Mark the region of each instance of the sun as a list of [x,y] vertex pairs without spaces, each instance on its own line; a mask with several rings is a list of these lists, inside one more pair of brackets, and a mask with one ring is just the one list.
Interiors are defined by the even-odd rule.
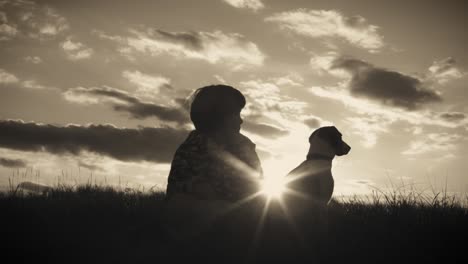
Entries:
[[274,198],[279,199],[285,191],[286,189],[285,183],[286,183],[282,177],[267,177],[262,183],[261,190],[262,194],[266,195],[269,199]]

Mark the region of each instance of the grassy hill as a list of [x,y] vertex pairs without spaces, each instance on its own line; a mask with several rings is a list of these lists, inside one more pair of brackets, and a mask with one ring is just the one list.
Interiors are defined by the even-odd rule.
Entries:
[[260,197],[245,205],[221,215],[207,225],[192,227],[198,232],[191,237],[176,235],[169,231],[190,226],[195,222],[195,217],[179,215],[177,226],[168,215],[163,193],[154,192],[144,193],[129,190],[124,191],[110,187],[84,185],[76,188],[61,187],[53,189],[46,195],[30,195],[18,193],[3,193],[0,197],[0,211],[2,215],[2,239],[5,243],[2,257],[12,259],[14,263],[42,262],[47,263],[154,263],[181,260],[193,263],[265,263],[278,262],[299,263],[398,263],[402,262],[441,263],[457,257],[457,263],[468,258],[466,247],[468,240],[468,209],[463,205],[466,201],[440,194],[430,198],[412,193],[404,195],[397,193],[374,195],[370,200],[354,199],[332,201],[325,215],[323,210],[313,211],[292,221],[287,218],[278,202],[271,201],[268,212],[264,215],[265,199]]

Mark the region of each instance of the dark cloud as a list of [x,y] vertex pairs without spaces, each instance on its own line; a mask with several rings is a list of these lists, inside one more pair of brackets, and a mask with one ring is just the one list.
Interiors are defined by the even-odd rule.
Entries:
[[242,125],[242,128],[247,131],[266,137],[271,138],[276,138],[288,135],[289,133],[288,131],[269,125],[260,123],[256,123],[251,121],[244,121]]
[[467,117],[466,116],[464,113],[458,112],[447,112],[439,115],[439,117],[447,121],[454,122],[463,120]]
[[310,118],[305,120],[304,119],[304,123],[310,128],[317,128],[319,127],[321,123],[319,119],[315,118]]
[[443,100],[435,91],[427,89],[419,79],[394,71],[376,67],[364,61],[359,60],[347,57],[338,57],[333,63],[330,69],[333,70],[339,69],[347,71],[352,77],[349,86],[351,93],[356,96],[362,96],[380,101],[384,104],[404,108],[411,111],[419,108],[426,103],[437,102]]
[[2,166],[12,168],[19,168],[26,167],[26,162],[20,159],[12,159],[4,158],[0,157],[0,166]]
[[169,32],[161,30],[155,30],[158,35],[171,42],[180,43],[183,45],[195,50],[201,50],[202,48],[202,41],[199,35],[199,33],[195,32]]
[[124,128],[120,128],[110,125],[91,125],[85,126],[73,125],[69,125],[62,127],[46,124],[40,124],[32,122],[27,123],[22,121],[8,120],[0,120],[0,147],[26,151],[44,151],[55,154],[67,154],[78,155],[83,151],[88,151],[107,156],[124,161],[170,162],[177,147],[187,136],[188,131],[175,129],[166,127],[159,128],[143,127],[136,129]]
[[127,112],[131,114],[131,116],[137,119],[142,119],[150,117],[157,117],[161,120],[166,121],[174,121],[181,124],[187,123],[189,120],[187,114],[183,112],[179,109],[174,108],[170,108],[150,103],[144,103],[140,102],[135,104],[125,105],[117,105],[119,104],[113,106],[114,110]]
[[70,89],[66,92],[69,95],[94,95],[106,97],[110,99],[117,99],[112,101],[114,110],[129,113],[133,118],[142,119],[152,117],[156,117],[163,121],[175,122],[179,124],[184,124],[190,121],[188,114],[182,106],[178,107],[171,107],[163,106],[152,103],[143,102],[137,97],[130,96],[127,92],[108,87],[100,88],[96,87],[90,88],[79,87]]

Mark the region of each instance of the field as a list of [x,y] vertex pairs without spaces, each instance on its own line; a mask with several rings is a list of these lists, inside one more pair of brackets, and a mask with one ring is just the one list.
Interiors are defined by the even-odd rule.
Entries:
[[[73,188],[64,186],[53,189],[46,194],[34,195],[17,192],[2,193],[0,200],[0,210],[2,214],[2,239],[4,243],[2,257],[14,260],[8,263],[27,263],[40,261],[46,263],[152,263],[165,262],[172,263],[178,260],[194,263],[265,263],[278,262],[299,263],[396,263],[405,262],[428,263],[444,263],[455,258],[457,263],[467,260],[466,246],[468,241],[468,210],[466,206],[466,197],[454,197],[440,192],[430,197],[411,192],[374,193],[372,197],[332,200],[327,211],[321,210],[303,216],[293,225],[283,213],[278,202],[271,201],[268,212],[264,215],[265,199],[260,197],[245,205],[221,215],[206,226],[197,226],[197,234],[189,237],[176,235],[168,231],[173,227],[164,200],[164,192],[142,192],[88,184]],[[184,215],[180,224],[186,227],[196,220]]]

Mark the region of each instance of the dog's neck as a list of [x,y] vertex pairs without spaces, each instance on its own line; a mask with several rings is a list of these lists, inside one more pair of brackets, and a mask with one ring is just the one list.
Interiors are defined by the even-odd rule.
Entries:
[[333,157],[331,157],[319,154],[313,153],[309,154],[306,157],[307,160],[315,160],[332,161],[333,159]]

